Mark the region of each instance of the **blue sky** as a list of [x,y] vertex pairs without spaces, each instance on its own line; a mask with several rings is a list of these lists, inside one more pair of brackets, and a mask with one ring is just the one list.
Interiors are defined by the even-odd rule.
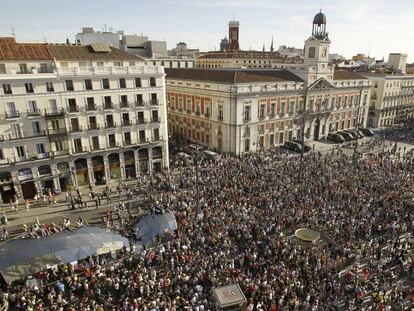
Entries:
[[72,42],[82,26],[91,26],[101,31],[105,24],[115,30],[123,30],[129,34],[144,34],[155,40],[166,40],[170,49],[179,41],[186,41],[189,47],[198,47],[202,50],[213,50],[219,47],[220,39],[226,34],[228,21],[234,16],[240,23],[240,40],[242,49],[254,49],[261,50],[264,43],[269,46],[273,34],[275,47],[286,45],[302,47],[305,39],[310,35],[313,16],[322,8],[327,17],[327,25],[332,43],[331,53],[339,53],[348,57],[360,53],[370,54],[378,58],[386,57],[391,52],[409,53],[409,62],[414,62],[414,37],[413,24],[414,0],[298,0],[294,1],[268,0],[132,0],[13,0],[2,6],[0,13],[0,35],[10,35],[13,24],[18,41],[40,42],[46,40],[50,42],[64,42],[68,36]]

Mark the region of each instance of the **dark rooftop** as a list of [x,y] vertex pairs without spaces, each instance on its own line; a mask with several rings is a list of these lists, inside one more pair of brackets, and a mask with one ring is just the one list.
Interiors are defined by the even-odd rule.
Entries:
[[266,82],[278,82],[283,81],[304,82],[301,78],[286,70],[257,70],[235,69],[224,70],[222,69],[189,69],[165,68],[166,75],[166,79],[192,80],[197,81],[206,81],[211,82],[226,83],[230,84],[237,83]]
[[109,61],[114,60],[137,61],[143,61],[143,59],[134,55],[128,53],[120,50],[116,48],[110,47],[111,52],[95,52],[90,45],[85,46],[81,45],[48,45],[48,49],[50,53],[53,57],[58,60],[94,60]]
[[334,73],[334,80],[353,80],[368,79],[368,78],[358,73],[353,71],[341,70],[335,70]]

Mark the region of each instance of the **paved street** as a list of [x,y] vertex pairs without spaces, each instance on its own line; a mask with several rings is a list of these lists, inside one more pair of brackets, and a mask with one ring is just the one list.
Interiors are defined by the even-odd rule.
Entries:
[[[107,204],[106,198],[102,200],[102,204],[97,210],[93,201],[89,201],[87,208],[73,210],[69,210],[69,204],[65,200],[64,192],[56,196],[57,204],[46,205],[40,204],[33,204],[27,212],[22,201],[17,212],[12,210],[9,205],[4,205],[1,209],[5,211],[7,215],[9,223],[7,227],[9,231],[10,237],[17,237],[22,231],[22,224],[29,225],[35,223],[35,217],[39,218],[40,223],[59,223],[63,217],[69,218],[74,225],[80,217],[89,224],[98,225],[103,225],[102,217],[106,210],[113,210],[114,205],[123,200],[127,202],[125,194],[122,194],[120,198],[115,190],[113,190],[111,203]],[[388,140],[383,140],[375,145],[372,145],[375,139],[380,141],[377,136],[374,138],[364,138],[359,140],[357,151],[361,153],[376,152],[384,150],[391,151],[396,143]],[[353,146],[348,143],[348,147],[344,144],[339,145],[328,141],[312,142],[309,144],[314,150],[325,154],[335,149],[340,150],[346,154],[352,154],[354,150]],[[414,144],[397,142],[398,148],[401,148],[401,157],[404,150],[407,152],[414,149]],[[84,198],[89,200],[87,187],[83,187],[81,190]],[[100,193],[104,186],[98,186],[94,189],[96,193]],[[145,195],[141,194],[138,201],[138,205],[144,201]],[[117,183],[112,183],[112,189],[116,188]],[[138,198],[134,198],[132,201],[136,202]],[[291,155],[298,155],[292,152]]]

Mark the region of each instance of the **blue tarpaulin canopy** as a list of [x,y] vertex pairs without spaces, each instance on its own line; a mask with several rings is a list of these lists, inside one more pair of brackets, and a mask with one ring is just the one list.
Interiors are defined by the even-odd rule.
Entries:
[[103,254],[120,249],[124,246],[129,248],[129,241],[124,237],[107,230],[96,227],[83,227],[73,232],[66,231],[37,239],[26,239],[14,240],[0,245],[0,272],[5,280],[10,283],[15,280],[28,276],[45,269],[50,265],[68,263],[86,258],[89,256]]
[[138,244],[146,246],[152,242],[156,236],[160,236],[166,233],[166,231],[173,231],[177,230],[177,225],[175,217],[172,212],[168,212],[161,214],[153,214],[145,216],[139,221],[136,227],[136,235],[139,240]]

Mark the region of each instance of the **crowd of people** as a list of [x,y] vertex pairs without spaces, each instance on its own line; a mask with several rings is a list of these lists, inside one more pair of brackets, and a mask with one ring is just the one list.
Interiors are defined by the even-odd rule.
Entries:
[[[412,310],[414,297],[413,289],[414,265],[413,261],[414,203],[414,159],[406,157],[402,160],[391,159],[388,153],[380,153],[357,159],[334,151],[323,156],[316,151],[301,157],[291,157],[272,149],[262,153],[239,156],[223,156],[219,162],[203,161],[200,165],[198,178],[191,168],[172,175],[165,173],[154,176],[146,192],[147,204],[151,210],[169,210],[175,213],[178,225],[177,233],[163,238],[162,242],[138,256],[130,255],[107,264],[107,259],[93,258],[81,269],[60,271],[58,282],[46,282],[40,287],[16,285],[7,288],[0,296],[0,310],[90,310],[213,310],[212,288],[230,284],[239,284],[247,299],[247,311],[285,310]],[[322,237],[318,243],[302,243],[294,237],[295,229],[304,227],[319,231]],[[106,221],[117,216],[108,212]]]

